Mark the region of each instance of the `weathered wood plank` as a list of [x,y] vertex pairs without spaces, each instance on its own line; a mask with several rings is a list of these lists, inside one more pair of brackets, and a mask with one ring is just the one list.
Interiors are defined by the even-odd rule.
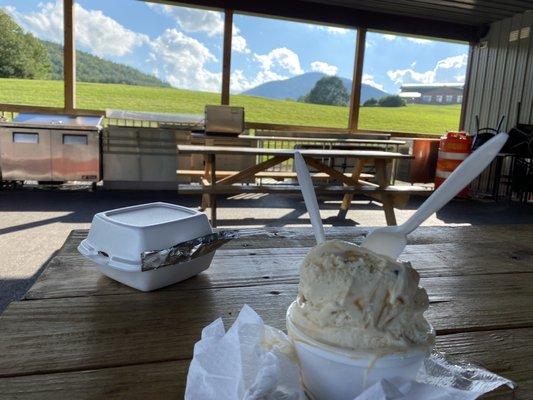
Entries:
[[75,399],[79,400],[110,399],[144,400],[148,399],[169,400],[183,399],[189,360],[180,361],[128,366],[104,369],[25,376],[0,379],[0,391],[2,399],[33,400],[40,400]]
[[[189,358],[201,328],[221,315],[232,321],[244,303],[250,304],[264,318],[265,322],[278,328],[283,328],[285,324],[285,311],[297,292],[297,284],[277,284],[264,286],[195,290],[166,291],[128,294],[117,296],[98,296],[13,302],[0,317],[0,352],[2,359],[0,366],[0,376],[37,373],[45,371],[66,371],[74,369],[90,369],[159,361],[168,361]],[[467,287],[449,288],[457,296],[452,300],[432,303],[428,312],[428,318],[439,332],[446,333],[527,327],[533,327],[532,297],[520,283],[515,282],[498,295],[499,286],[494,284],[485,288],[485,294],[469,295]],[[512,295],[513,285],[517,285]]]
[[[435,299],[442,299],[448,287],[452,288],[448,294],[449,298],[454,295],[453,288],[472,288],[468,294],[479,292],[486,294],[485,285],[499,285],[501,291],[505,282],[509,282],[511,290],[515,290],[514,283],[526,284],[522,292],[528,288],[527,283],[533,287],[533,273],[531,269],[532,256],[526,259],[514,259],[506,255],[501,249],[495,248],[486,251],[481,246],[477,250],[477,256],[485,251],[489,256],[487,261],[478,259],[470,247],[471,255],[463,258],[445,251],[413,252],[402,257],[409,260],[422,276],[422,284]],[[254,286],[277,283],[298,283],[298,268],[307,253],[308,247],[298,249],[262,249],[250,250],[238,249],[218,250],[210,268],[198,276],[161,290],[176,291],[186,289],[200,289],[222,287]],[[26,295],[25,299],[34,299],[135,293],[135,290],[110,279],[101,274],[94,263],[77,255],[59,255],[52,260],[37,281]],[[420,245],[434,248],[438,245]],[[516,276],[511,273],[521,273]]]
[[[489,247],[494,243],[513,243],[524,247],[524,251],[533,253],[533,225],[527,224],[519,224],[515,225],[493,225],[420,227],[408,236],[409,244],[439,244],[456,243],[468,246],[472,244],[481,243]],[[259,235],[232,241],[225,245],[224,248],[245,248],[249,249],[270,248],[288,248],[311,247],[316,243],[311,228],[283,228],[264,228],[270,235]],[[326,228],[326,235],[328,239],[348,240],[359,244],[363,238],[372,228],[338,226]],[[73,241],[67,239],[60,252],[75,252],[79,242],[87,236],[88,230],[73,230],[69,236]]]
[[[179,184],[177,188],[179,194],[203,194],[207,193],[224,195],[246,193],[294,194],[301,194],[300,186],[293,184],[238,184],[230,185],[222,184],[215,186],[203,184]],[[348,186],[328,185],[324,184],[315,186],[315,191],[318,196],[335,195],[348,193],[355,194],[361,194],[370,197],[374,197],[374,194],[381,196],[383,194],[397,194],[402,197],[412,195],[426,195],[432,191],[420,186],[395,185],[381,187],[370,184],[366,184],[358,186]],[[405,201],[398,204],[405,204]]]
[[508,399],[531,400],[533,395],[533,365],[530,361],[533,357],[533,329],[517,329],[511,330],[490,331],[447,335],[437,337],[437,349],[446,354],[453,362],[473,363],[514,381],[519,385],[513,396],[511,390],[507,388],[502,388],[482,397],[482,399]]
[[[297,179],[297,173],[292,171],[262,171],[253,175],[257,178],[292,179]],[[180,176],[195,177],[201,177],[205,175],[204,171],[198,170],[177,170],[176,174]],[[217,179],[227,177],[238,173],[240,171],[222,171],[218,170],[216,173]],[[312,172],[310,176],[314,179],[325,179],[329,178],[329,175],[324,173],[316,173]],[[373,178],[375,175],[364,173],[366,174],[361,174],[362,177],[367,178]],[[351,176],[351,173],[345,173],[344,176]],[[427,190],[430,191],[429,187]]]
[[[91,370],[0,378],[0,392],[6,400],[14,398],[28,400],[55,399],[63,395],[81,400],[99,398],[113,399],[117,398],[140,399],[156,397],[160,399],[172,399],[183,398],[189,360],[174,361]],[[530,328],[498,331],[463,333],[437,337],[437,348],[446,353],[451,360],[478,364],[517,382],[519,386],[514,398],[520,400],[530,399],[533,392],[532,364],[528,362],[533,356],[533,348],[529,345],[533,340],[533,332]],[[509,400],[513,397],[509,388],[502,388],[482,398],[494,400]],[[494,357],[494,345],[498,346],[500,357]]]
[[[282,239],[264,237],[264,241],[272,243],[272,248],[254,248],[256,242],[248,246],[248,239],[238,240],[229,243],[218,250],[210,268],[200,276],[170,287],[164,290],[181,290],[185,288],[194,288],[198,289],[212,287],[249,286],[276,283],[294,283],[298,282],[297,269],[310,247],[275,248],[274,244],[284,245],[287,240],[292,240],[297,238],[286,237]],[[533,251],[528,251],[529,247],[512,237],[508,241],[500,242],[497,238],[490,242],[479,242],[462,241],[451,243],[425,244],[408,245],[401,257],[404,261],[410,261],[423,278],[457,276],[521,273],[530,273],[533,262]],[[75,231],[69,237],[57,256],[49,264],[43,273],[26,295],[26,299],[133,293],[133,290],[102,276],[94,264],[80,256],[76,249],[77,245],[85,237],[86,231]],[[302,245],[311,244],[315,239],[307,236],[301,241]]]

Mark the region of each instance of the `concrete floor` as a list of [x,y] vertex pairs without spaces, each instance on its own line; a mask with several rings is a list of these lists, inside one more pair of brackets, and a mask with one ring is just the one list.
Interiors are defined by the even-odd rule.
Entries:
[[[199,204],[199,196],[178,196],[173,192],[89,191],[85,188],[69,187],[58,189],[31,187],[21,189],[0,191],[0,313],[12,300],[21,298],[38,276],[46,263],[65,240],[69,232],[74,229],[88,229],[94,213],[115,208],[156,201],[163,201],[194,207]],[[218,200],[219,227],[296,226],[310,226],[302,199],[298,196],[260,195],[241,195]],[[533,206],[514,204],[455,200],[427,221],[425,225],[513,224],[533,223]],[[326,226],[339,225],[385,226],[384,215],[378,203],[361,200],[354,202],[346,220],[336,220],[340,197],[320,200],[322,217]],[[405,208],[396,210],[398,223],[403,222],[413,213],[424,199],[414,197]]]

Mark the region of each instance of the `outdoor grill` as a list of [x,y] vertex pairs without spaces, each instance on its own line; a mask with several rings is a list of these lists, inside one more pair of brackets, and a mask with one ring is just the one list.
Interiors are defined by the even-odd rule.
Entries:
[[10,122],[1,122],[0,127],[0,173],[3,181],[28,181],[51,182],[77,181],[98,182],[101,178],[100,147],[100,135],[102,128],[102,116],[79,116],[28,114],[20,114]]

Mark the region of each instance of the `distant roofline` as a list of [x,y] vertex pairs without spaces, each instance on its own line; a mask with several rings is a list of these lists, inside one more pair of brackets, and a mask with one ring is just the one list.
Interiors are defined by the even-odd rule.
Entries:
[[417,98],[421,97],[421,93],[419,92],[400,92],[399,95],[401,97],[406,97]]
[[405,89],[424,88],[438,88],[442,87],[461,88],[461,90],[464,86],[464,83],[438,83],[422,84],[418,84],[411,83],[407,84],[402,84],[401,87],[402,91],[405,87]]

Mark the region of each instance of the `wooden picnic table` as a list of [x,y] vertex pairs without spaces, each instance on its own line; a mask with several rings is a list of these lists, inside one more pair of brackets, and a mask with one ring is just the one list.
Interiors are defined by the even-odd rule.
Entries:
[[[195,342],[199,340],[202,328],[220,316],[229,327],[244,304],[252,306],[268,324],[280,329],[285,329],[285,311],[297,294],[298,266],[314,243],[311,229],[271,228],[271,234],[234,240],[218,250],[210,268],[196,277],[151,293],[142,293],[111,280],[99,273],[95,264],[78,254],[76,247],[87,234],[86,230],[73,231],[24,298],[10,304],[0,317],[0,398],[5,399],[183,399],[187,371]],[[429,293],[430,305],[426,315],[437,331],[437,349],[455,361],[475,363],[517,382],[519,390],[501,389],[484,398],[495,400],[532,400],[533,393],[533,225],[464,226],[462,227],[423,227],[413,232],[401,259],[411,262],[421,275],[421,284]],[[327,237],[359,242],[367,230],[350,227],[335,227],[327,230]]]
[[[201,179],[201,185],[192,186],[188,185],[179,185],[178,191],[190,193],[199,190],[203,195],[201,209],[211,208],[211,222],[215,227],[217,222],[216,213],[217,204],[216,199],[217,194],[246,192],[253,191],[267,193],[279,193],[282,189],[286,193],[298,192],[299,188],[293,185],[289,186],[276,187],[265,185],[243,186],[250,178],[293,157],[296,149],[283,149],[219,146],[177,145],[178,154],[200,154],[204,156],[205,162],[204,175]],[[387,224],[396,225],[394,210],[394,197],[395,187],[390,185],[389,165],[393,160],[414,158],[413,156],[399,153],[375,150],[317,149],[301,149],[300,151],[309,166],[346,185],[350,191],[343,187],[338,187],[334,192],[345,193],[339,215],[345,216],[355,193],[361,193],[378,198],[382,202]],[[233,174],[217,180],[216,157],[223,156],[246,155],[267,156],[271,157],[241,171],[237,171]],[[351,176],[347,176],[319,160],[339,156],[355,160],[355,166],[352,172]],[[369,164],[375,165],[377,184],[360,179],[364,166]],[[408,190],[414,191],[420,188],[397,188],[403,199],[408,194]],[[326,192],[331,193],[331,188],[325,188]],[[239,184],[236,190],[235,184]]]

